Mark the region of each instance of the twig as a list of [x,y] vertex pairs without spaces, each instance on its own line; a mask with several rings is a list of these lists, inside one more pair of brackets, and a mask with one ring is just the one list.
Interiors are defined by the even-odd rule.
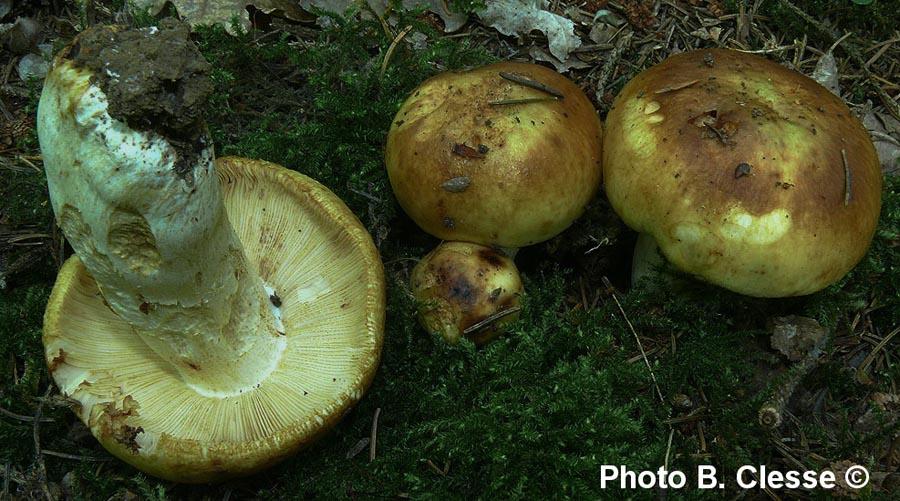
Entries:
[[505,72],[499,72],[500,76],[505,79],[519,84],[524,86],[545,92],[557,98],[562,99],[564,98],[564,94],[560,91],[556,89],[539,82],[532,80],[513,74]]
[[758,415],[759,424],[768,429],[777,429],[783,422],[783,417],[787,403],[802,379],[807,375],[818,365],[819,359],[827,343],[832,337],[833,333],[829,330],[827,334],[820,339],[798,363],[790,369],[785,379],[776,386],[769,397],[760,408]]
[[35,410],[33,428],[33,437],[35,452],[35,461],[37,465],[37,469],[41,486],[45,499],[49,501],[53,501],[55,498],[50,492],[46,481],[47,475],[46,468],[41,451],[40,440],[40,430],[41,416],[44,404],[51,392],[53,386],[48,386],[43,398],[38,400],[38,404]]
[[601,101],[611,78],[618,65],[619,60],[625,49],[625,43],[627,43],[627,38],[625,42],[621,42],[614,48],[610,52],[607,56],[606,60],[601,68],[599,76],[597,80],[597,84],[596,98]]
[[683,416],[679,416],[665,420],[665,423],[670,425],[702,421],[710,418],[711,414],[703,412],[707,409],[705,407],[701,407]]
[[396,48],[405,36],[411,31],[413,27],[412,25],[408,25],[394,38],[387,51],[381,65],[379,78],[383,79],[390,59]]
[[519,104],[525,104],[538,102],[557,101],[560,99],[552,96],[547,98],[530,98],[514,99],[495,101],[487,103],[492,106],[510,105]]
[[[34,422],[34,418],[31,416],[27,416],[14,413],[3,408],[0,408],[0,414],[1,414],[10,418],[25,422],[32,423]],[[41,418],[41,422],[53,422],[56,421],[52,418]]]
[[852,32],[847,32],[833,43],[830,48],[826,51],[826,53],[831,52],[833,52],[841,43],[852,35]]
[[430,460],[426,460],[426,465],[434,471],[434,472],[443,477],[446,477],[446,473],[438,467],[429,459]]
[[373,202],[380,203],[382,202],[382,199],[378,197],[368,193],[352,188],[347,188],[352,192],[369,200]]
[[467,335],[482,328],[495,321],[506,316],[521,310],[522,309],[518,305],[496,313],[464,329],[463,334]]
[[[835,46],[847,36],[840,36],[833,30],[825,26],[801,9],[795,5],[789,0],[781,0],[781,5],[791,10],[805,21],[835,41]],[[883,89],[877,85],[873,86],[881,101],[893,117],[900,120],[900,103],[898,103]],[[844,44],[843,48],[854,62],[859,66],[867,78],[874,79],[875,75],[867,68],[867,62],[856,48]]]
[[843,162],[845,178],[845,187],[844,206],[847,207],[849,206],[851,198],[851,175],[850,168],[846,153],[846,149],[842,148],[841,153]]
[[611,295],[618,308],[635,339],[639,348],[646,366],[650,375],[659,399],[665,405],[665,398],[664,398],[651,365],[648,359],[640,339],[617,297],[614,289],[608,278],[604,276],[602,279],[603,284],[612,292]]
[[15,117],[8,111],[2,98],[2,96],[0,96],[0,113],[2,113],[7,121],[12,121]]
[[21,155],[17,155],[16,159],[27,165],[37,173],[39,174],[43,174],[43,172],[38,166],[33,163],[29,157]]
[[82,461],[103,462],[112,461],[113,459],[109,457],[102,457],[86,456],[76,455],[44,449],[40,454],[45,455],[78,461]]
[[368,446],[371,442],[370,437],[364,437],[357,442],[347,453],[345,457],[347,459],[351,459],[357,455]]
[[897,327],[884,337],[867,356],[859,366],[857,369],[857,380],[863,382],[867,382],[868,378],[865,374],[865,372],[872,363],[877,355],[900,331],[900,327]]
[[370,444],[369,456],[370,462],[375,460],[376,454],[377,432],[378,426],[378,422],[381,411],[381,407],[377,407],[374,413],[372,425],[371,429]]
[[708,123],[704,123],[704,125],[714,132],[718,137],[724,146],[728,144],[728,139],[726,135],[717,128],[714,126]]

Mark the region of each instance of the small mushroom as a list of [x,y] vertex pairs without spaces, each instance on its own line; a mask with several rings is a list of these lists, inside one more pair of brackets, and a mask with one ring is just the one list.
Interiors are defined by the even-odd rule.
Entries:
[[[636,76],[621,90],[607,118],[603,162],[605,190],[613,207],[626,224],[642,234],[638,256],[655,256],[654,245],[678,269],[734,291],[757,297],[781,297],[811,294],[842,278],[863,257],[874,233],[881,205],[881,175],[877,155],[867,132],[840,99],[808,77],[760,57],[731,50],[697,50],[676,55]],[[635,278],[651,266],[636,257]],[[716,65],[704,63],[712,57]],[[679,86],[682,81],[698,83]]]
[[411,288],[418,307],[419,321],[427,332],[441,334],[448,343],[457,344],[463,336],[478,344],[483,344],[502,332],[504,325],[517,319],[519,315],[519,300],[523,292],[523,285],[513,260],[493,248],[465,242],[444,242],[422,259],[414,268],[411,275]]
[[370,237],[351,211],[332,193],[312,179],[270,163],[237,158],[214,159],[212,146],[200,113],[210,90],[207,66],[183,26],[165,21],[159,27],[134,31],[101,26],[84,32],[57,57],[44,85],[38,111],[38,131],[55,217],[76,253],[62,267],[46,310],[43,341],[50,372],[62,394],[80,404],[75,412],[110,453],[152,475],[179,482],[209,482],[252,473],[294,454],[332,426],[362,395],[374,377],[382,347],[385,297],[382,263]]

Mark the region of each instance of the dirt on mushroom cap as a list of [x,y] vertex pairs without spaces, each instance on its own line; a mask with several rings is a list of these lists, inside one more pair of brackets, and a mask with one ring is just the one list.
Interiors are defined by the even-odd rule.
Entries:
[[98,27],[84,32],[76,42],[58,56],[92,72],[91,83],[98,86],[107,97],[109,116],[141,131],[154,131],[166,137],[177,151],[176,171],[183,177],[188,178],[187,167],[193,165],[199,151],[206,146],[206,128],[202,125],[203,111],[213,88],[209,76],[210,66],[191,40],[189,27],[171,19],[163,19],[157,27],[140,30],[125,30],[118,27]]

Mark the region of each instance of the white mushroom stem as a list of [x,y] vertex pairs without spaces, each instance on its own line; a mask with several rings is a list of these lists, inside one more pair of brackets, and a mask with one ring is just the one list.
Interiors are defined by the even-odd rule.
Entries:
[[176,173],[174,167],[179,154],[168,139],[154,132],[137,131],[110,116],[106,94],[90,82],[90,71],[62,58],[46,78],[38,113],[38,128],[53,208],[60,227],[94,279],[111,309],[133,326],[134,331],[192,387],[202,395],[223,397],[251,390],[261,384],[275,367],[286,344],[279,321],[255,267],[250,264],[227,217],[214,164],[213,150],[205,132],[199,137],[204,146],[191,166]]
[[650,235],[646,233],[640,233],[635,246],[632,263],[632,285],[636,285],[644,278],[650,275],[659,267],[667,262],[661,253],[661,251],[655,239]]
[[496,248],[502,253],[511,259],[515,259],[520,249],[519,247],[507,247],[497,246]]

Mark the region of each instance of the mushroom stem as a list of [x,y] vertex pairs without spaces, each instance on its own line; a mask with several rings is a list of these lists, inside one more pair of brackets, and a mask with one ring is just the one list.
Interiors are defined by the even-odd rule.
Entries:
[[521,247],[510,247],[496,246],[495,248],[508,257],[514,260],[518,253]]
[[632,263],[632,285],[638,284],[641,280],[650,275],[659,267],[667,263],[661,252],[656,240],[650,234],[644,233],[640,233],[635,246]]
[[[115,111],[131,104],[97,83],[98,70],[81,60],[87,52],[99,53],[103,47],[85,47],[90,41],[82,40],[82,45],[61,56],[46,80],[38,112],[38,130],[54,212],[60,227],[100,289],[110,308],[133,327],[134,331],[196,391],[205,396],[232,396],[259,386],[277,364],[285,344],[281,325],[257,270],[249,262],[227,216],[215,170],[213,148],[200,114],[184,103],[184,80],[163,82],[153,104],[171,99],[179,104],[172,110],[147,112],[140,127],[134,126],[134,116],[123,118]],[[208,67],[185,34],[187,30],[151,28],[141,38],[174,37],[158,42],[167,51],[185,51],[184,68],[201,68],[178,79],[205,78]],[[167,60],[163,58],[132,65],[133,71],[151,74],[168,70],[142,67]],[[104,70],[122,84],[135,81],[122,68]],[[95,38],[113,45],[118,42],[115,29]],[[173,129],[171,122],[189,116],[187,126]],[[197,107],[206,103],[206,94],[196,98]],[[189,59],[194,53],[200,62]]]

